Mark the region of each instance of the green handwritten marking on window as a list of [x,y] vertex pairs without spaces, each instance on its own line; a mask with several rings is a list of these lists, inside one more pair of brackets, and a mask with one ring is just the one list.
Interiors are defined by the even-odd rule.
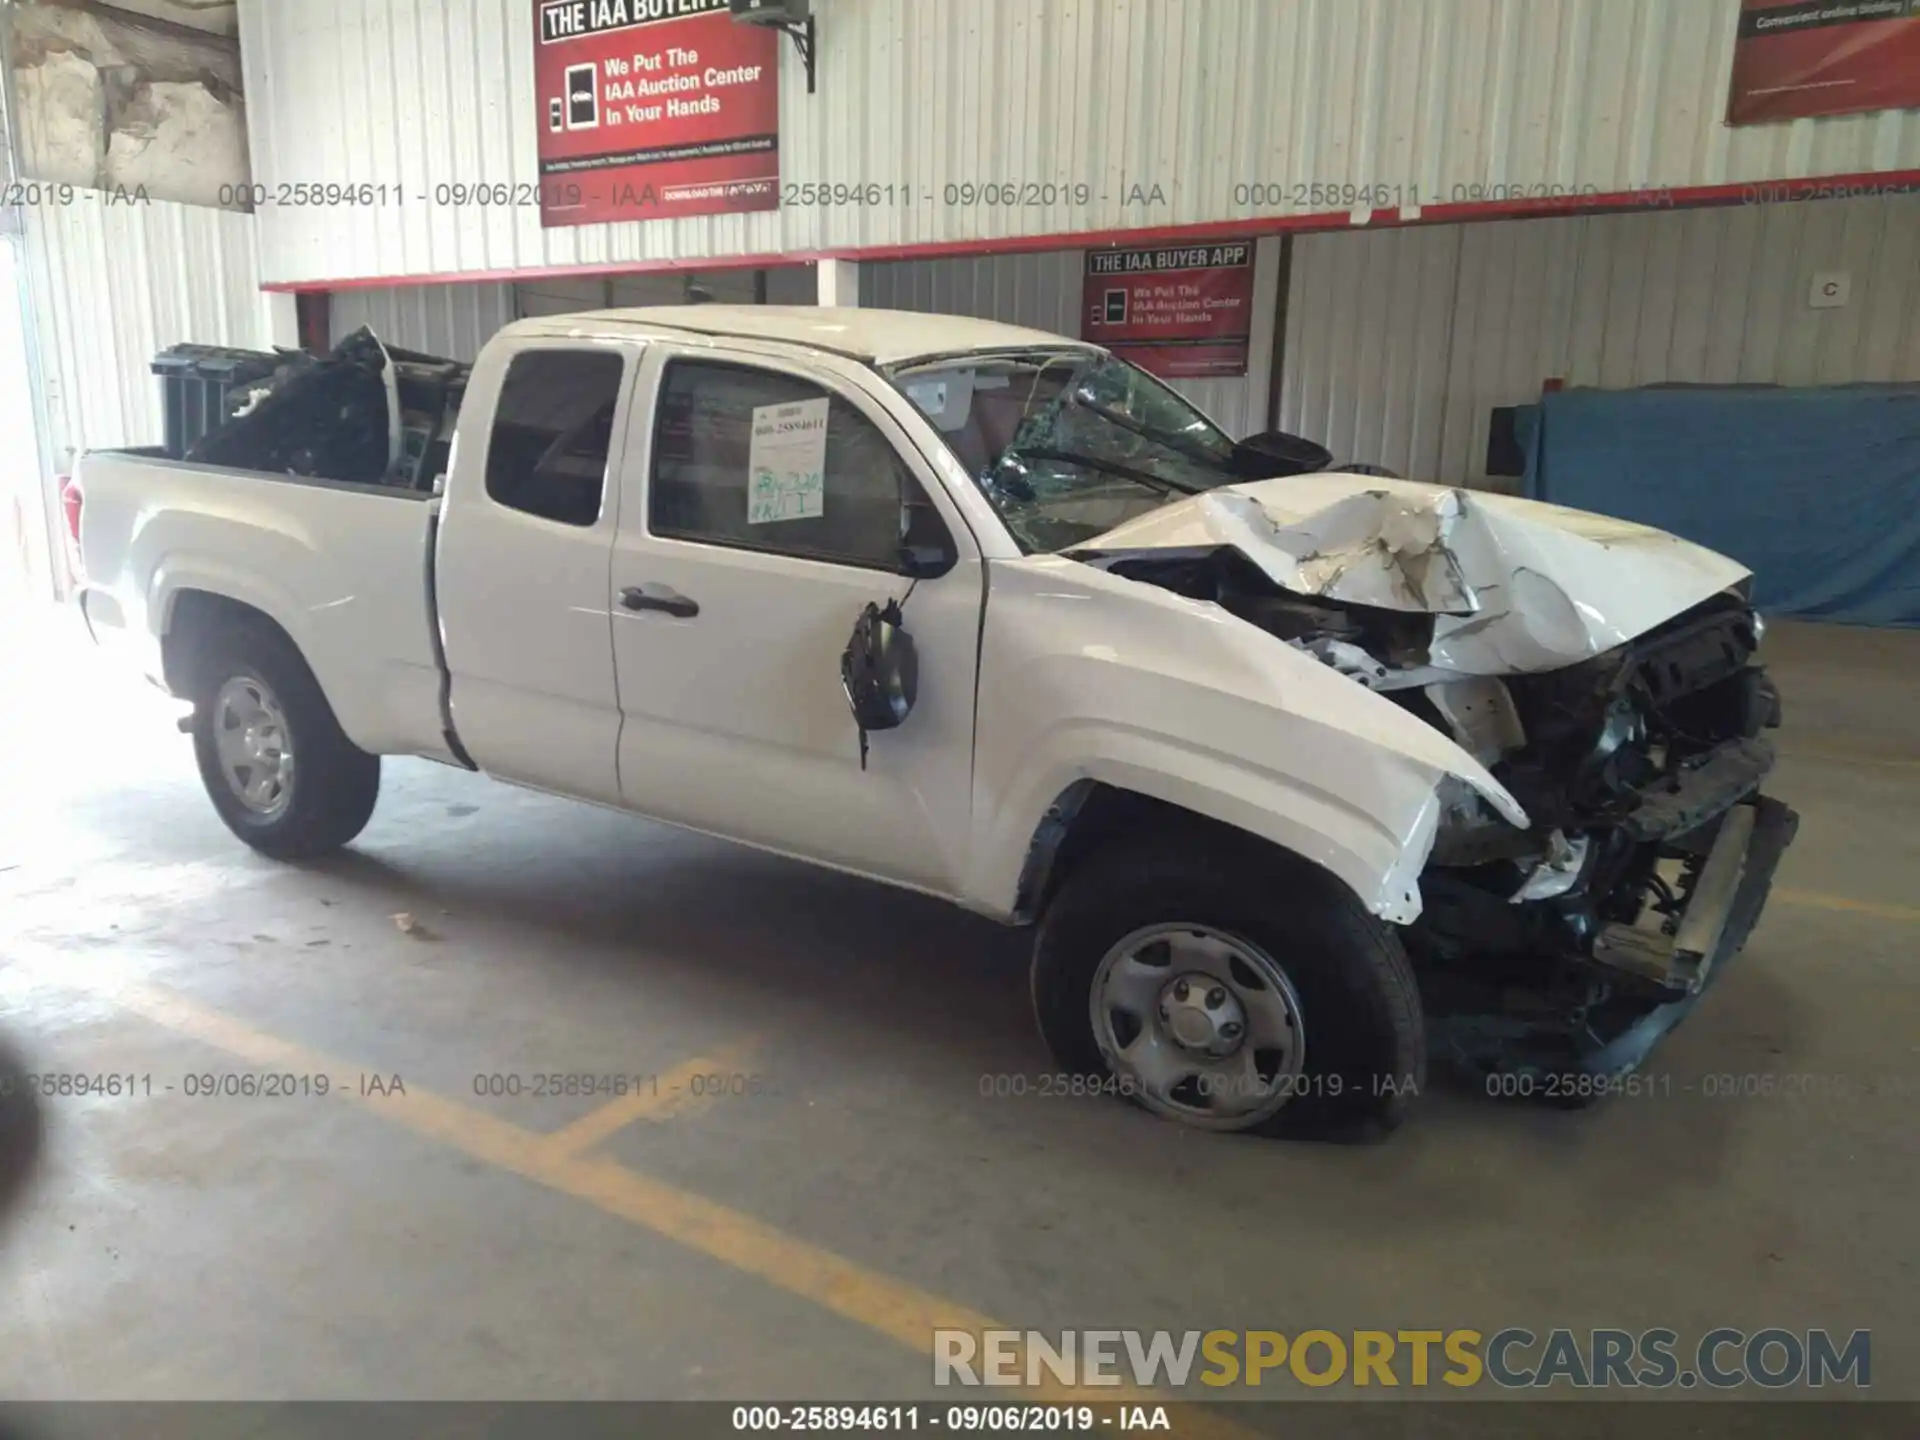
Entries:
[[757,524],[821,516],[824,512],[824,476],[822,471],[777,471],[761,467],[753,474],[749,496],[748,523]]
[[812,399],[754,408],[751,415],[751,442],[748,460],[747,522],[757,524],[817,517],[824,515],[824,480],[830,398],[821,396]]

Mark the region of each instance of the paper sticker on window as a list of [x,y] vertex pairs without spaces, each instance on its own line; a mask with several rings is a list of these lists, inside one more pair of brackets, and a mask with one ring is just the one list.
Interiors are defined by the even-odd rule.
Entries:
[[824,512],[824,466],[829,398],[822,398],[752,409],[747,523],[756,524],[823,516]]

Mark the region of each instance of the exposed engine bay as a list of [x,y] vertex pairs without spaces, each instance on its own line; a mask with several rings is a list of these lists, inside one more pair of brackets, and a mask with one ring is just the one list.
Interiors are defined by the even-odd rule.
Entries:
[[[1352,553],[1319,567],[1320,593],[1303,594],[1276,581],[1276,570],[1304,586],[1333,549],[1298,560],[1266,553],[1259,564],[1236,544],[1147,550],[1106,547],[1075,555],[1112,573],[1219,606],[1420,717],[1479,760],[1527,811],[1528,827],[1512,824],[1462,781],[1442,781],[1443,818],[1421,881],[1423,913],[1403,934],[1420,974],[1437,1052],[1477,1070],[1587,1076],[1586,1099],[1632,1069],[1746,938],[1795,823],[1791,810],[1757,794],[1774,761],[1767,731],[1780,723],[1779,696],[1755,657],[1763,628],[1740,580],[1627,641],[1558,667],[1487,674],[1449,668],[1435,636],[1468,634],[1493,585],[1475,585],[1444,546],[1416,546],[1414,572],[1389,575],[1395,556],[1375,534],[1354,552],[1390,562],[1362,591],[1389,604],[1332,596],[1342,576],[1353,580]],[[1405,512],[1460,513],[1445,505],[1401,507]]]

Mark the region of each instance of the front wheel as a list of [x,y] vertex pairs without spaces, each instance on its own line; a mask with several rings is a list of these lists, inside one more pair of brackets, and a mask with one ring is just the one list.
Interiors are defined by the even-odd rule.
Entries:
[[1257,845],[1215,844],[1191,836],[1111,846],[1070,875],[1041,922],[1033,958],[1032,993],[1038,1023],[1056,1059],[1071,1072],[1111,1077],[1112,1087],[1154,1113],[1198,1129],[1340,1139],[1369,1138],[1398,1126],[1425,1083],[1425,1039],[1417,985],[1397,936],[1330,875]]
[[363,830],[378,800],[380,759],[357,748],[345,737],[319,685],[295,647],[281,635],[264,627],[244,626],[223,633],[195,667],[193,735],[196,758],[208,794],[227,827],[250,847],[279,860],[312,858],[343,847]]

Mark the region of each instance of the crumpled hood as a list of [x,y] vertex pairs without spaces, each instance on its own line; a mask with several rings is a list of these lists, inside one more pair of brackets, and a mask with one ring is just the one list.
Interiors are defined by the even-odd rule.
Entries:
[[1286,591],[1333,600],[1436,615],[1431,665],[1463,674],[1495,675],[1557,669],[1619,646],[1744,579],[1751,572],[1725,556],[1651,527],[1518,497],[1340,472],[1315,473],[1227,486],[1163,507],[1075,548],[1107,562],[1128,554],[1235,547]]

